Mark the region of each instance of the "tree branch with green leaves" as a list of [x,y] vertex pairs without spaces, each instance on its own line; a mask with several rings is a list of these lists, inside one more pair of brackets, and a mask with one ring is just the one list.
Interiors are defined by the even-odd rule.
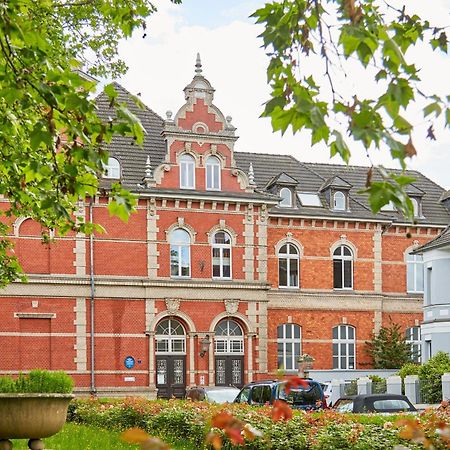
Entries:
[[[408,51],[420,45],[427,46],[430,52],[448,53],[448,40],[445,28],[433,26],[415,14],[408,13],[406,7],[399,9],[382,0],[287,0],[269,2],[252,15],[264,28],[260,36],[270,60],[267,70],[268,81],[271,88],[271,97],[266,103],[262,116],[271,118],[273,130],[284,132],[289,129],[294,133],[304,130],[311,131],[311,144],[324,144],[329,147],[331,156],[338,155],[349,164],[352,146],[360,145],[364,148],[370,160],[374,149],[387,149],[393,159],[399,162],[402,170],[406,170],[407,160],[416,154],[412,136],[414,125],[407,118],[419,104],[424,118],[428,123],[427,137],[434,140],[436,124],[450,128],[450,97],[426,92],[422,86],[419,67],[408,61]],[[413,206],[404,188],[413,181],[411,177],[381,169],[381,180],[373,180],[373,163],[368,172],[366,190],[372,211],[377,213],[385,204],[392,203],[410,221],[414,221]],[[363,76],[367,89],[356,92],[345,86],[345,80],[356,81],[356,76]]]

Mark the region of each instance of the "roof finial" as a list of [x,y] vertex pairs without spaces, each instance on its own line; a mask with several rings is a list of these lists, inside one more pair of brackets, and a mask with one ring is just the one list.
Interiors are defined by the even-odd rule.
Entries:
[[254,172],[252,163],[250,162],[248,173],[249,182],[251,185],[255,184],[254,176]]
[[200,57],[200,53],[197,53],[196,64],[195,63],[196,70],[195,68],[196,75],[201,75],[202,73],[202,66]]
[[143,178],[143,183],[148,189],[151,185],[151,183],[153,179],[153,175],[151,165],[150,159],[150,155],[148,155],[146,160],[145,169],[145,174]]

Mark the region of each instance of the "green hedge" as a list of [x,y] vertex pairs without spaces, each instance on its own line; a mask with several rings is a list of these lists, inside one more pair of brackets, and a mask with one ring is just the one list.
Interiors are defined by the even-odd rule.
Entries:
[[[294,412],[293,420],[274,422],[271,417],[271,409],[267,407],[252,407],[248,405],[212,405],[202,402],[192,402],[176,400],[164,400],[148,401],[144,399],[113,400],[108,402],[91,400],[75,400],[70,406],[68,419],[75,422],[112,430],[119,431],[134,427],[142,428],[151,435],[156,436],[170,443],[186,443],[186,448],[204,448],[205,437],[210,427],[211,416],[225,408],[236,417],[258,429],[264,435],[252,441],[247,442],[243,448],[254,450],[272,449],[277,450],[300,450],[341,449],[374,450],[391,449],[396,445],[406,445],[409,449],[423,448],[403,440],[399,437],[397,428],[392,424],[398,417],[389,416],[340,414],[330,410],[312,413]],[[223,450],[236,449],[225,438]]]
[[0,393],[71,393],[74,386],[74,382],[72,378],[63,371],[58,371],[52,372],[45,370],[35,369],[26,374],[20,374],[16,379],[9,376],[0,376]]

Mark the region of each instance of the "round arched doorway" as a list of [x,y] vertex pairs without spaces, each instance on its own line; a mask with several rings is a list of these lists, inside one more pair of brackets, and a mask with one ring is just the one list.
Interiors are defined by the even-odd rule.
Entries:
[[159,398],[183,398],[185,394],[186,382],[186,333],[182,324],[177,319],[171,318],[160,320],[155,331],[156,359],[156,385]]
[[228,386],[232,385],[238,387],[242,387],[244,383],[244,334],[240,325],[234,319],[226,319],[219,322],[215,329],[215,337],[214,341],[215,347],[215,384],[218,386]]

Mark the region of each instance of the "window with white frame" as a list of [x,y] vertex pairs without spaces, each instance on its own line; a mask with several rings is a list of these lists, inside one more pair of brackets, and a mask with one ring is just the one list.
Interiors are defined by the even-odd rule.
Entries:
[[215,329],[215,354],[244,354],[244,337],[242,329],[238,323],[231,319],[226,319],[218,323]]
[[190,235],[186,230],[179,228],[172,231],[169,238],[170,244],[170,257],[171,277],[190,277]]
[[169,354],[173,353],[184,354],[186,351],[186,334],[184,328],[178,320],[174,319],[163,319],[157,326],[155,331],[156,353],[159,354]]
[[344,193],[340,191],[336,191],[334,194],[333,199],[333,209],[336,210],[346,210],[346,198]]
[[411,361],[417,363],[421,363],[421,343],[420,326],[415,326],[406,329],[405,336],[405,340],[407,344],[409,344],[411,352]]
[[407,269],[407,292],[416,293],[422,293],[424,288],[424,284],[423,277],[424,279],[423,259],[422,255],[415,254],[415,255],[409,253],[406,257]]
[[206,190],[221,190],[221,167],[220,162],[218,158],[214,156],[209,156],[206,162]]
[[229,234],[223,231],[219,231],[214,234],[212,241],[212,260],[213,278],[224,278],[231,279],[231,238]]
[[278,253],[279,271],[279,287],[285,287],[292,288],[299,287],[299,250],[294,244],[290,243],[285,243],[280,249]]
[[301,354],[301,328],[299,325],[288,323],[277,326],[277,345],[278,365],[278,369],[289,370],[297,370],[298,368],[297,361]]
[[290,189],[285,187],[281,189],[279,194],[281,198],[281,200],[279,203],[280,206],[288,207],[292,207],[292,193]]
[[353,254],[350,248],[345,245],[340,245],[333,253],[333,273],[334,283],[333,285],[335,289],[353,289]]
[[338,325],[332,329],[333,365],[333,369],[356,369],[356,346],[355,327],[348,325]]
[[104,167],[104,178],[113,179],[120,179],[121,177],[121,170],[119,161],[115,158],[111,157],[108,158],[108,162]]
[[413,211],[414,217],[420,217],[420,208],[419,201],[415,198],[411,198],[411,200],[413,207]]
[[180,188],[191,189],[195,189],[195,160],[192,155],[185,154],[180,157],[179,161],[180,171]]

